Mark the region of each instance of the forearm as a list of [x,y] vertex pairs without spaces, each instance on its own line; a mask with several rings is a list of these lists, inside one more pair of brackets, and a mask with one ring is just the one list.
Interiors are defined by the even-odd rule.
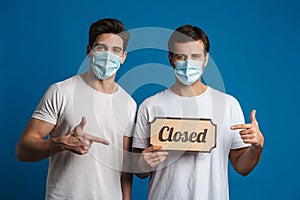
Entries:
[[252,145],[248,148],[242,153],[240,154],[236,160],[236,163],[235,168],[238,173],[244,176],[248,175],[255,167],[259,161],[262,153],[262,148],[259,148]]
[[132,185],[132,177],[133,179],[132,173],[124,172],[122,172],[121,178],[122,194],[122,199],[125,200],[129,200],[131,199]]
[[16,151],[17,158],[21,161],[32,162],[34,162],[42,160],[62,150],[59,144],[54,144],[53,139],[47,140],[38,138],[30,137],[23,137],[18,144]]

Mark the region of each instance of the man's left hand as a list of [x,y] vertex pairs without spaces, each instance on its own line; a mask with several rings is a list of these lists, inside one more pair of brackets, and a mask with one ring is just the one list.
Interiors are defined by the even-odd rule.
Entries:
[[251,123],[247,124],[243,124],[235,125],[230,128],[233,130],[242,129],[244,129],[239,132],[244,143],[252,144],[254,146],[258,148],[263,148],[264,142],[264,137],[259,128],[258,123],[255,116],[256,112],[256,110],[252,110],[251,114],[250,115]]

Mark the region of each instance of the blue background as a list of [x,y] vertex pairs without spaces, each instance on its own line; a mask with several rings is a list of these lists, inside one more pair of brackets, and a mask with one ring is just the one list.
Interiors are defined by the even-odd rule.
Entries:
[[[300,199],[299,183],[300,153],[298,148],[299,100],[299,47],[300,43],[299,4],[296,0],[274,1],[269,0],[237,1],[153,1],[60,1],[56,0],[50,1],[29,0],[25,1],[10,0],[0,2],[0,64],[2,72],[0,81],[1,103],[1,138],[0,193],[1,199],[44,199],[47,165],[47,160],[36,163],[19,163],[15,156],[16,144],[32,113],[46,89],[51,83],[59,81],[76,74],[85,56],[89,26],[99,18],[114,17],[123,21],[127,29],[146,27],[159,27],[174,29],[181,25],[188,23],[199,26],[208,34],[211,42],[211,54],[221,73],[227,93],[235,96],[239,101],[244,111],[245,117],[248,122],[251,109],[257,109],[257,118],[265,137],[265,146],[261,162],[249,176],[243,178],[231,169],[229,171],[230,195],[232,200],[263,199]],[[153,62],[168,64],[167,53],[163,51],[147,51],[130,55],[117,76],[119,77],[138,64]],[[146,97],[164,88],[153,84],[143,86],[132,95],[140,103]],[[147,181],[134,178],[133,199],[147,199]]]

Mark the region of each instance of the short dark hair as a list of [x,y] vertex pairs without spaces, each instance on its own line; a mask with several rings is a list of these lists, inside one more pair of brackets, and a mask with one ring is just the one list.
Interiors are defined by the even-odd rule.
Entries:
[[89,33],[89,46],[92,47],[98,36],[105,33],[111,33],[116,34],[121,37],[121,38],[123,41],[123,48],[124,52],[126,50],[129,38],[129,32],[125,30],[124,25],[121,21],[116,19],[110,18],[105,18],[97,21],[90,26]]
[[209,52],[210,46],[209,40],[208,37],[204,31],[198,27],[187,24],[188,25],[185,25],[181,26],[174,31],[170,37],[169,41],[168,42],[168,50],[171,55],[174,50],[174,43],[178,42],[181,43],[187,42],[200,40],[203,42],[204,46],[206,52]]

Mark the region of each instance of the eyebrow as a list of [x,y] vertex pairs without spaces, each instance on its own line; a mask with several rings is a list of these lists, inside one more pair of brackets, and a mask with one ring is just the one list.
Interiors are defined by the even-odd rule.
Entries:
[[118,50],[122,51],[124,50],[120,47],[115,47],[117,46],[113,47],[114,50]]
[[[123,51],[123,48],[122,48],[118,46],[114,46],[112,47],[114,50],[118,50]],[[93,46],[95,47],[99,45],[102,45],[106,47],[107,48],[109,47],[104,43],[97,43]]]
[[174,55],[179,56],[183,56],[188,57],[188,55],[194,56],[196,55],[200,56],[198,55],[202,56],[203,54],[204,53],[200,53],[186,54],[180,53],[178,54],[174,53]]
[[102,43],[98,43],[94,44],[94,48],[95,47],[99,45],[108,46],[106,44]]

